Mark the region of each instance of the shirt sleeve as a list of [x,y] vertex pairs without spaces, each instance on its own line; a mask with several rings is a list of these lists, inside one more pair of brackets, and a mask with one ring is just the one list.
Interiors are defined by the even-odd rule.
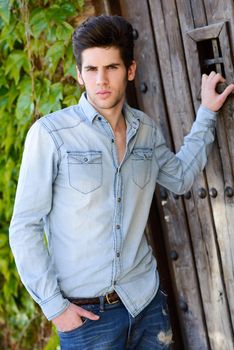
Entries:
[[40,122],[36,122],[32,127],[27,135],[19,177],[13,214],[10,226],[9,233],[10,245],[15,258],[17,268],[23,283],[34,300],[39,304],[48,320],[50,320],[62,313],[69,305],[69,301],[62,296],[58,283],[56,273],[47,246],[44,235],[44,219],[51,209],[52,203],[52,194],[53,182],[56,177],[59,157],[58,152],[51,136],[45,128]]
[[187,192],[191,187],[195,178],[204,167],[207,161],[207,157],[211,149],[211,146],[214,140],[215,129],[217,113],[210,110],[200,105],[197,115],[196,120],[193,124],[190,132],[184,139],[184,144],[176,155],[168,149],[165,143],[164,137],[159,129],[156,130],[156,135],[155,152],[154,154],[159,167],[157,182],[169,190],[177,194],[182,194]]

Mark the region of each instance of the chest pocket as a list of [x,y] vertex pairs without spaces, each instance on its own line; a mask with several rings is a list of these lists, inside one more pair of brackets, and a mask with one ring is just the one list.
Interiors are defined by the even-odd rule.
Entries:
[[142,189],[149,183],[151,174],[152,156],[153,152],[152,149],[146,148],[134,148],[132,152],[132,177],[135,184]]
[[69,183],[71,187],[84,194],[86,194],[96,190],[102,185],[102,152],[98,151],[88,151],[84,152],[78,151],[68,152],[68,167]]

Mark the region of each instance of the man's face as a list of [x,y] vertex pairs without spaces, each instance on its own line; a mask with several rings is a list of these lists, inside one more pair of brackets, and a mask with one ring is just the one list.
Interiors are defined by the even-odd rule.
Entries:
[[109,110],[119,105],[123,104],[125,97],[125,93],[128,80],[133,80],[135,76],[136,65],[134,61],[127,71],[123,61],[120,55],[119,49],[114,47],[104,48],[95,47],[87,49],[82,52],[82,67],[80,72],[78,69],[78,80],[80,84],[85,86],[88,100],[94,107],[98,111],[102,114],[105,114],[105,111]]

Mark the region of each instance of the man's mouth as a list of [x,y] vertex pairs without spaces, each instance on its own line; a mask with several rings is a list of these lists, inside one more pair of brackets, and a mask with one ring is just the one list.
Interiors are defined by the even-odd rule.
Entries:
[[98,90],[96,94],[102,97],[105,97],[110,95],[112,93],[108,90],[100,90],[99,92]]

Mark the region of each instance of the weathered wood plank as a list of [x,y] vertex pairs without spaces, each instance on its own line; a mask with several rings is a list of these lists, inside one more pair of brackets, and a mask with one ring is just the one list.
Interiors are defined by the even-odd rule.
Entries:
[[222,22],[220,23],[215,24],[208,26],[207,26],[200,28],[195,29],[191,31],[188,31],[187,34],[196,42],[198,42],[202,40],[207,40],[209,39],[218,37],[220,33],[223,28],[224,24],[224,22]]
[[[234,217],[233,213],[234,203],[234,197],[228,198],[226,195],[223,199],[225,210],[224,214],[221,220],[220,214],[215,207],[213,207],[214,215],[214,219],[219,230],[217,230],[217,237],[220,249],[221,258],[226,288],[232,321],[232,326],[234,329],[234,300],[233,296],[234,284]],[[205,0],[204,2],[206,10],[208,23],[213,23],[221,19],[228,21],[227,28],[228,26],[227,32],[230,37],[229,40],[227,35],[223,30],[220,34],[220,44],[223,56],[225,60],[224,66],[226,78],[229,82],[234,80],[233,58],[232,54],[234,49],[233,41],[234,35],[234,6],[233,1],[215,1],[215,5],[211,6],[209,1]],[[231,178],[229,186],[234,189],[233,181],[234,167],[234,144],[233,140],[234,130],[234,97],[231,97],[223,109],[221,116],[222,124],[222,128],[225,130],[227,146],[227,152],[221,152],[222,162],[229,161],[231,169],[230,174]],[[223,228],[223,222],[227,221],[227,226],[225,230]]]
[[[226,316],[227,314],[227,308],[226,301],[221,304],[218,299],[219,292],[223,287],[215,237],[215,230],[208,197],[200,199],[198,195],[200,188],[206,189],[206,181],[201,175],[195,183],[193,187],[194,196],[185,204],[188,213],[190,230],[196,262],[196,266],[205,310],[206,319],[210,342],[213,349],[221,349],[221,346],[226,346],[227,342],[219,341],[221,340],[212,336],[220,330],[224,335],[224,338],[230,339],[230,323]],[[189,129],[191,125],[193,113],[193,108],[187,85],[186,65],[184,59],[183,47],[176,15],[176,10],[174,1],[163,2],[159,1],[149,1],[151,8],[154,31],[161,70],[166,100],[169,113],[169,119],[172,126],[173,139],[179,139],[181,142],[180,122],[185,129]],[[177,107],[187,112],[182,116],[182,120],[178,117],[175,122],[175,114],[177,117]],[[213,316],[218,313],[220,316],[219,321]],[[218,34],[222,27],[221,25],[218,30]],[[216,25],[212,30],[217,29]],[[177,85],[179,80],[180,86]]]

